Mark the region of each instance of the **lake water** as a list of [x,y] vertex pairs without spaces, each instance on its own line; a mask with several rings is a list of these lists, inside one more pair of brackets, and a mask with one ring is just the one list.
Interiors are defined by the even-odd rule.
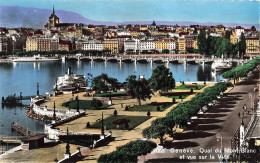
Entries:
[[[124,82],[129,75],[137,75],[135,76],[143,75],[147,78],[150,78],[152,74],[152,70],[156,68],[159,64],[153,63],[152,65],[149,63],[130,63],[108,62],[74,61],[67,61],[64,63],[61,61],[56,61],[52,62],[30,62],[8,63],[0,63],[0,97],[16,93],[18,96],[21,91],[23,96],[32,95],[36,95],[36,86],[39,81],[39,88],[41,96],[47,92],[51,93],[51,90],[58,76],[63,76],[67,72],[67,68],[71,67],[74,73],[87,76],[90,72],[94,77],[106,72],[111,77],[117,78],[119,82]],[[205,67],[201,64],[176,64],[170,63],[168,64],[163,64],[172,72],[176,82],[185,81],[195,82],[196,81],[217,81],[222,80],[221,74],[213,74],[211,70],[211,64],[205,64]],[[0,135],[19,135],[16,133],[11,131],[11,122],[17,122],[29,128],[34,131],[43,132],[44,128],[44,124],[43,122],[31,119],[25,116],[26,110],[22,107],[4,107],[0,106]],[[25,104],[29,104],[29,101],[24,101]]]

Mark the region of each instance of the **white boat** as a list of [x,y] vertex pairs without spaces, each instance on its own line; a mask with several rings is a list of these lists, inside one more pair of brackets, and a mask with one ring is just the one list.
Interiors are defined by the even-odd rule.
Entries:
[[71,67],[69,67],[67,73],[62,77],[58,77],[57,81],[54,86],[53,89],[54,92],[63,92],[64,94],[69,93],[73,93],[71,92],[76,91],[85,90],[87,85],[85,76],[83,75],[76,75],[76,74],[71,72]]
[[52,61],[56,61],[60,60],[60,58],[54,57],[43,57],[39,55],[35,55],[32,57],[22,57],[14,59],[13,58],[13,62],[41,62]]

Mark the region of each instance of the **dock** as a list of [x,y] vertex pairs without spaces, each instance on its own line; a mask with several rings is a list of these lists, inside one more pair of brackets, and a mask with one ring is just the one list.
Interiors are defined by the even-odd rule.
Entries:
[[25,136],[35,135],[38,134],[33,131],[17,123],[13,123],[11,127],[12,129],[21,134]]

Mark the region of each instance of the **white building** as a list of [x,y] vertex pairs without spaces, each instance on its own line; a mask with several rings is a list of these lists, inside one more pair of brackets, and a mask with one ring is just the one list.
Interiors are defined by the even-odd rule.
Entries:
[[102,51],[103,50],[103,46],[102,41],[96,40],[89,40],[87,41],[82,43],[83,49],[84,50],[91,50]]
[[117,31],[117,36],[130,36],[132,34],[128,31]]
[[244,28],[240,26],[237,26],[235,29],[236,34],[238,38],[238,40],[243,32],[244,34]]
[[139,50],[139,48],[140,40],[138,39],[126,39],[128,40],[124,41],[124,51],[125,53],[130,50],[132,50],[133,52],[137,52],[135,51]]
[[168,51],[169,49],[171,53],[172,52],[175,51],[176,47],[176,42],[172,41],[168,42]]
[[155,49],[155,44],[154,40],[141,40],[140,43],[140,48],[141,52],[143,50],[149,50],[147,51]]

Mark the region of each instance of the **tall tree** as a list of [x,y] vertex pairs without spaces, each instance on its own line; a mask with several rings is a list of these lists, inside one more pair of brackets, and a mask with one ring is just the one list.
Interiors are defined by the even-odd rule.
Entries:
[[225,36],[225,38],[230,40],[231,31],[226,31]]
[[251,30],[255,31],[256,29],[254,25],[253,27],[252,25]]
[[204,29],[202,30],[201,30],[199,35],[198,36],[198,49],[200,54],[205,54],[207,49],[207,45],[206,30]]
[[241,33],[239,44],[239,54],[241,55],[245,55],[246,47],[246,42],[245,38],[244,33]]
[[155,90],[156,91],[158,90],[167,91],[174,88],[175,86],[175,81],[172,74],[169,69],[162,65],[158,66],[153,70],[152,75],[150,81],[151,88]]
[[127,83],[126,86],[128,93],[128,94],[132,96],[132,98],[137,98],[139,104],[141,107],[141,100],[146,101],[146,99],[150,99],[153,93],[149,85],[149,83],[145,78],[136,80],[136,76],[135,75],[131,75],[126,79]]

